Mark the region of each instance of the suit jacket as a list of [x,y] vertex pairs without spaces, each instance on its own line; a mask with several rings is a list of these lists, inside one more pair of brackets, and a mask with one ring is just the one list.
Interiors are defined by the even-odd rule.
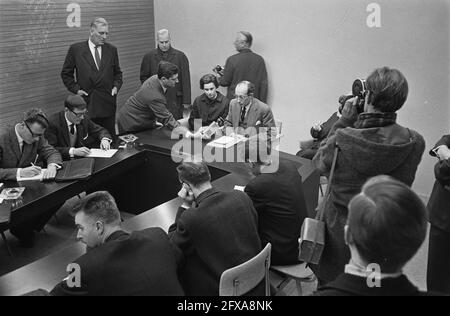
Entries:
[[[257,231],[257,215],[252,203],[246,194],[239,191],[221,192],[213,188],[202,193],[197,199],[197,206],[184,211],[180,210],[175,223],[169,229],[169,236],[172,242],[183,254],[179,259],[179,272],[180,280],[187,295],[219,295],[219,283],[221,275],[225,270],[238,265],[252,258],[261,251],[261,243]],[[256,294],[263,295],[265,287],[261,287]]]
[[367,287],[367,278],[348,274],[341,274],[337,279],[319,288],[314,294],[314,296],[421,296],[432,295],[432,293],[428,294],[429,293],[420,292],[418,288],[411,283],[405,275],[395,278],[389,278],[381,279],[381,287]]
[[[270,107],[266,104],[255,98],[253,98],[247,110],[246,117],[242,125],[242,129],[247,129],[253,127],[262,127],[267,128],[267,132],[268,136],[275,137],[277,133],[276,128],[274,117]],[[235,129],[240,128],[241,107],[236,99],[231,100],[228,115],[226,119],[225,126],[231,126]]]
[[48,164],[53,163],[60,165],[62,164],[62,158],[58,151],[50,145],[44,137],[40,137],[39,141],[29,145],[24,142],[22,151],[21,153],[15,129],[15,126],[10,126],[1,133],[0,134],[0,180],[17,180],[17,169],[31,166],[31,163],[35,161],[38,154],[40,160],[42,160]]
[[[49,119],[50,126],[46,131],[45,135],[49,143],[59,151],[64,159],[70,159],[69,151],[71,147],[70,144],[69,131],[65,116],[65,111],[62,111],[51,116]],[[77,132],[77,138],[74,148],[85,147],[98,147],[101,140],[104,138],[113,139],[107,130],[91,121],[87,116],[76,126]]]
[[[429,211],[429,219],[431,224],[449,233],[450,233],[450,159],[437,162],[434,169],[436,180],[427,207]],[[445,135],[441,139],[433,148],[434,149],[442,145],[447,145],[450,149],[450,135]],[[436,154],[431,150],[430,153],[433,157]]]
[[137,92],[129,98],[119,111],[118,119],[119,131],[120,133],[127,132],[136,132],[148,129],[155,128],[155,123],[156,119],[163,124],[171,129],[177,128],[180,124],[167,109],[166,96],[159,80],[157,76],[155,75],[145,81]]
[[119,63],[117,48],[109,43],[105,43],[102,47],[101,65],[98,71],[93,57],[89,48],[88,41],[84,41],[70,46],[61,73],[61,77],[68,90],[76,94],[79,89],[83,90],[87,92],[89,96],[84,97],[87,104],[89,113],[92,118],[100,118],[115,115],[116,107],[117,95],[111,97],[111,91],[114,86],[119,91],[122,85],[122,73]]
[[167,94],[168,99],[175,102],[177,97],[182,98],[182,104],[191,104],[191,88],[189,62],[188,59],[183,52],[171,47],[167,52],[163,52],[158,48],[154,49],[145,55],[144,56],[141,63],[140,74],[140,81],[143,83],[152,76],[157,74],[158,65],[160,61],[166,61],[175,64],[179,69],[179,75],[178,79],[179,81],[174,88],[169,88]]
[[307,209],[303,191],[302,179],[294,163],[287,160],[280,160],[277,172],[271,173],[262,173],[258,175],[247,184],[245,191],[252,200],[255,207],[258,213],[258,229],[263,248],[269,241],[272,245],[271,262],[275,265],[289,265],[298,263],[298,240],[304,218],[307,217]]
[[80,266],[81,278],[81,288],[70,288],[65,281],[57,285],[50,293],[56,296],[157,296],[185,295],[177,278],[175,255],[167,236],[161,228],[150,228],[140,231],[135,231],[130,234],[123,231],[114,232],[104,244],[89,251],[74,262]]
[[255,91],[254,96],[258,99],[265,103],[267,102],[268,86],[267,72],[264,60],[261,56],[253,52],[249,49],[245,49],[240,52],[228,58],[225,65],[224,75],[219,80],[220,85],[228,87],[227,94],[227,98],[230,100],[234,98],[235,88],[238,83],[245,80],[249,81],[255,85]]

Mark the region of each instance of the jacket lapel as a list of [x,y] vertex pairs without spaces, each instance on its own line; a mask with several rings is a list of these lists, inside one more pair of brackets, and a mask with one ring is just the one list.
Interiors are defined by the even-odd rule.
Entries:
[[65,113],[64,111],[60,113],[59,118],[59,127],[61,131],[63,138],[64,138],[65,146],[70,146],[70,141],[68,128],[67,123],[65,117]]
[[83,52],[82,53],[83,58],[84,58],[89,65],[94,69],[92,70],[98,71],[93,57],[90,50],[89,46],[88,41],[86,41]]
[[107,45],[103,45],[102,48],[102,53],[101,58],[100,67],[99,71],[101,72],[104,70],[105,66],[109,64],[112,57],[112,54]]

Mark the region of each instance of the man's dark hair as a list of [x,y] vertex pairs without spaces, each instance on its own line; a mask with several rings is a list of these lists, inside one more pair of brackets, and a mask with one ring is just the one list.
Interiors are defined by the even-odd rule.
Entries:
[[253,41],[253,37],[252,37],[251,33],[244,31],[242,31],[238,32],[245,36],[247,45],[249,46],[247,47],[251,47]]
[[45,113],[40,109],[38,108],[32,108],[28,110],[23,114],[23,121],[28,124],[31,124],[38,123],[42,128],[47,129],[49,125],[49,123]]
[[107,224],[119,224],[121,220],[121,216],[115,201],[111,194],[106,191],[99,191],[88,195],[79,201],[73,208],[72,213],[75,214],[79,212],[83,212],[87,216],[97,221],[101,221]]
[[427,228],[425,205],[419,197],[405,184],[388,176],[378,176],[368,180],[363,186],[362,192],[350,201],[348,209],[348,228],[350,237],[361,256],[369,263],[375,263],[379,265],[383,273],[391,273],[398,272],[415,254],[425,239]]
[[78,95],[70,95],[65,99],[64,106],[67,108],[72,111],[75,109],[82,110],[86,109],[87,105],[83,98],[84,97],[82,97]]
[[367,88],[371,93],[369,99],[369,103],[382,112],[396,112],[402,107],[406,100],[408,95],[408,84],[406,79],[400,71],[396,69],[391,69],[387,67],[382,67],[373,71],[366,80]]
[[159,79],[162,79],[163,77],[167,79],[169,79],[174,75],[179,73],[179,71],[178,67],[174,64],[169,62],[163,61],[161,61],[158,65],[157,75]]
[[204,90],[204,85],[211,83],[213,83],[216,88],[220,87],[217,79],[213,74],[207,74],[203,76],[202,76],[200,80],[200,89]]
[[180,182],[185,183],[189,183],[196,187],[207,182],[211,181],[211,176],[207,164],[204,162],[182,162],[177,168],[178,175]]

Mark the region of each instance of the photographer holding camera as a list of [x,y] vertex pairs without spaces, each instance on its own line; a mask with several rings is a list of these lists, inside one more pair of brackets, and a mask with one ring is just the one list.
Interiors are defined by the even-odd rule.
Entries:
[[362,184],[369,178],[381,174],[389,175],[401,181],[409,186],[413,183],[418,165],[424,152],[425,144],[423,137],[418,133],[396,123],[397,111],[401,108],[407,99],[408,91],[408,84],[406,79],[400,71],[385,67],[374,70],[365,81],[361,80],[357,83],[358,89],[353,86],[353,98],[346,100],[341,117],[331,129],[326,142],[322,144],[312,161],[316,167],[326,174],[330,172],[335,147],[339,149],[333,183],[329,183],[331,187],[330,196],[325,203],[324,220],[326,224],[326,239],[325,248],[319,265],[313,267],[320,284],[325,284],[335,279],[343,269],[350,259],[350,254],[344,242],[344,229],[348,213],[347,206],[350,199],[360,191]]

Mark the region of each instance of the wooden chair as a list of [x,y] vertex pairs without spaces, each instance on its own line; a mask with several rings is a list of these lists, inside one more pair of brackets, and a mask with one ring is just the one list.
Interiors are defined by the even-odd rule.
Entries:
[[316,279],[314,274],[310,268],[306,267],[306,263],[299,263],[301,264],[282,266],[271,266],[270,270],[278,274],[282,277],[282,281],[278,285],[274,285],[277,290],[277,292],[282,291],[285,287],[291,280],[295,280],[298,293],[301,297],[302,293],[302,282],[314,282]]
[[221,275],[219,287],[219,296],[241,296],[247,293],[254,288],[265,278],[265,295],[270,297],[270,285],[269,272],[271,252],[271,245],[269,242],[264,249],[257,255],[251,259],[235,267],[225,270]]

